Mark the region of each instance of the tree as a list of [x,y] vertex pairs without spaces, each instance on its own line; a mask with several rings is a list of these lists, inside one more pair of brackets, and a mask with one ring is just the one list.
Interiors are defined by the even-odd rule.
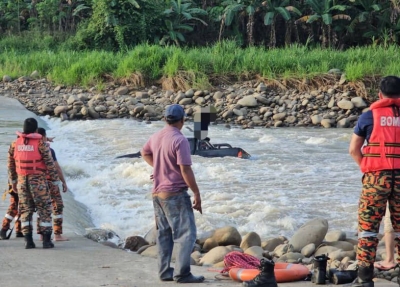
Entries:
[[288,27],[292,24],[288,22],[292,19],[291,13],[295,13],[300,17],[302,13],[297,8],[293,6],[289,6],[290,2],[289,0],[279,1],[281,0],[268,0],[262,3],[264,7],[265,5],[266,13],[264,19],[264,24],[268,26],[271,25],[270,47],[276,47],[276,32],[275,25],[277,16],[281,15],[287,23],[285,41],[288,45],[288,38],[291,33],[291,29]]
[[304,16],[296,21],[304,21],[308,23],[318,22],[321,28],[322,34],[322,47],[331,47],[332,36],[331,33],[331,27],[334,20],[345,20],[350,21],[351,17],[346,14],[334,14],[335,11],[343,12],[350,8],[346,5],[335,5],[337,1],[333,0],[306,0],[305,3],[311,7],[313,14]]
[[191,7],[193,3],[191,0],[171,0],[170,3],[171,7],[167,9],[162,13],[165,18],[164,21],[165,25],[164,29],[165,33],[161,39],[160,44],[164,45],[169,42],[172,42],[179,46],[181,42],[185,42],[184,34],[190,32],[194,30],[193,26],[197,21],[207,26],[207,23],[201,19],[195,16],[207,15],[207,12],[201,8]]
[[254,25],[255,13],[261,11],[263,6],[261,0],[226,0],[221,5],[225,6],[223,18],[221,24],[225,24],[227,26],[231,25],[235,17],[238,17],[238,13],[248,17],[248,22],[247,20],[246,28],[247,36],[249,45],[254,45]]

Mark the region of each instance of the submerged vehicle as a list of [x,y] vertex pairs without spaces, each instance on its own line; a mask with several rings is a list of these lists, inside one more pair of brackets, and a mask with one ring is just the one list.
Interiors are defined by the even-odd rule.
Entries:
[[229,144],[225,143],[215,144],[211,144],[209,138],[205,138],[204,140],[199,140],[196,138],[188,138],[192,155],[197,155],[205,157],[227,157],[225,156],[233,157],[237,157],[246,159],[250,158],[250,154],[245,151],[241,148],[237,147],[233,147]]
[[[233,147],[229,144],[225,143],[215,144],[211,144],[209,138],[205,138],[204,140],[199,140],[196,138],[187,138],[189,142],[190,146],[191,154],[206,157],[236,157],[246,159],[251,158],[250,154],[241,148],[237,147]],[[128,154],[116,157],[117,158],[137,158],[141,157],[140,151],[132,154]]]

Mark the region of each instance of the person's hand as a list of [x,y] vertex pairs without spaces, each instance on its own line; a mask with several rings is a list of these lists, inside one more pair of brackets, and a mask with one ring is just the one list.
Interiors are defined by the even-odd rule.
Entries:
[[201,199],[200,194],[195,194],[194,197],[193,204],[192,208],[200,212],[200,214],[202,214]]
[[63,189],[62,190],[64,193],[67,192],[68,188],[65,182],[63,182],[62,185]]
[[12,183],[12,189],[16,194],[17,192],[17,183]]
[[59,192],[61,192],[63,189],[63,184],[59,179],[58,181],[54,181],[52,182],[53,184],[54,185],[58,187]]

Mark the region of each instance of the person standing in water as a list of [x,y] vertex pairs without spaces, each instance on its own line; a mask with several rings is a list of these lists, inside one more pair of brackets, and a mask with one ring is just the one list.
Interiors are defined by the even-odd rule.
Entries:
[[[142,149],[141,154],[143,158],[153,169],[153,188],[152,192],[156,223],[157,233],[158,261],[158,276],[161,281],[175,281],[179,283],[201,283],[206,279],[202,276],[194,276],[190,271],[190,260],[196,238],[196,227],[193,209],[197,210],[202,214],[201,197],[191,165],[192,163],[189,142],[181,132],[184,122],[185,112],[180,105],[175,104],[167,107],[165,113],[165,120],[167,124],[163,129],[151,136]],[[174,269],[170,265],[174,245],[177,251]],[[189,186],[194,195],[193,206],[191,203],[189,194],[187,192]]]
[[[61,192],[58,187],[54,185],[50,180],[50,176],[47,174],[46,176],[50,194],[53,210],[53,223],[54,237],[54,241],[66,241],[70,240],[66,237],[62,236],[63,231],[62,227],[63,221],[63,207],[64,209],[63,200],[61,194]],[[65,193],[68,189],[61,167],[58,163],[55,151],[51,147],[44,128],[38,128],[38,133],[43,136],[43,141],[47,144],[49,148],[59,177],[62,183],[62,191]],[[39,227],[37,232],[39,233]]]
[[[400,78],[395,76],[388,76],[381,79],[379,90],[379,100],[372,104],[369,111],[362,114],[357,123],[349,147],[349,153],[360,168],[363,174],[362,181],[362,191],[360,196],[358,212],[358,245],[357,252],[358,276],[352,284],[353,287],[373,287],[374,265],[378,240],[379,227],[388,204],[391,216],[391,221],[394,230],[397,246],[400,244],[400,139],[400,85]],[[397,281],[400,285],[400,275]],[[363,141],[367,141],[365,147]]]

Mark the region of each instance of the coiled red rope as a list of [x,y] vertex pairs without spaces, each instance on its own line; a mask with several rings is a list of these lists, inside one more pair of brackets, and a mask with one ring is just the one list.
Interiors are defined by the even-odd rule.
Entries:
[[230,269],[234,268],[253,269],[258,269],[260,266],[260,261],[257,257],[237,251],[233,251],[225,255],[224,259],[224,263],[225,267],[220,273],[228,273]]

